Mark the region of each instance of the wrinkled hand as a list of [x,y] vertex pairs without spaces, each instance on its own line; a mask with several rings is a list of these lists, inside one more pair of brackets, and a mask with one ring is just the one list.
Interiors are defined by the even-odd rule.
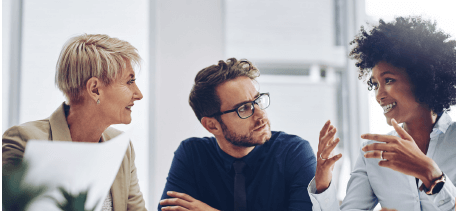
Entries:
[[364,157],[369,158],[384,158],[378,162],[379,166],[386,167],[405,174],[413,176],[420,179],[424,184],[425,186],[429,188],[432,181],[438,178],[443,174],[435,162],[421,151],[411,136],[401,127],[398,124],[394,119],[390,121],[400,137],[388,135],[368,134],[363,134],[360,138],[377,141],[385,143],[373,143],[365,146],[361,149],[366,152]]
[[166,207],[162,207],[162,210],[167,211],[165,210],[174,211],[188,211],[186,210],[195,211],[215,211],[217,210],[204,203],[200,201],[195,199],[187,194],[173,191],[169,191],[168,190],[167,195],[174,198],[172,198],[164,199],[160,201],[160,205],[164,206],[168,206]]
[[334,139],[335,134],[338,130],[332,125],[331,125],[329,119],[325,124],[320,132],[318,148],[317,155],[317,167],[315,177],[315,181],[318,194],[324,191],[329,187],[332,177],[332,171],[334,167],[335,162],[341,158],[343,154],[339,154],[333,157],[333,151],[336,146],[340,140],[339,138]]

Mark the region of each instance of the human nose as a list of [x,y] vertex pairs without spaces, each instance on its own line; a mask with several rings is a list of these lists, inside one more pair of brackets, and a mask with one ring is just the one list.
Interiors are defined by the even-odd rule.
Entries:
[[253,112],[255,113],[253,114],[255,118],[255,119],[259,119],[264,118],[267,116],[266,111],[261,109],[258,104],[255,103],[254,105],[254,109],[255,108]]
[[135,85],[134,99],[136,100],[140,100],[144,97],[143,96],[140,90],[136,84]]
[[384,100],[386,97],[386,91],[384,87],[385,86],[378,85],[377,89],[375,89],[376,99],[379,104],[381,104],[382,100]]

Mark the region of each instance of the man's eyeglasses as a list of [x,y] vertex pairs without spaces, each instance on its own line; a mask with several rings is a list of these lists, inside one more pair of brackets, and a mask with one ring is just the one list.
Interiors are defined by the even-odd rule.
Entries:
[[255,108],[255,104],[257,104],[261,110],[263,110],[269,107],[270,103],[270,98],[269,93],[261,93],[256,99],[250,102],[247,102],[241,105],[234,109],[222,112],[219,112],[209,116],[209,117],[213,117],[236,111],[238,115],[241,119],[245,119],[248,118],[254,114]]

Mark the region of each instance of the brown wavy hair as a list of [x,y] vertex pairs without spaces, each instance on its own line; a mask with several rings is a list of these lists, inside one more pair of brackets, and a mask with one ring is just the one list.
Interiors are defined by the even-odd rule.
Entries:
[[[234,58],[230,58],[225,61],[220,60],[217,65],[212,65],[199,71],[195,78],[193,86],[189,96],[189,103],[199,121],[204,117],[211,116],[211,115],[220,111],[221,104],[219,96],[217,95],[216,88],[223,83],[241,76],[246,76],[253,80],[260,76],[260,71],[249,61],[245,59],[238,60]],[[214,117],[220,122],[222,121],[219,116]]]

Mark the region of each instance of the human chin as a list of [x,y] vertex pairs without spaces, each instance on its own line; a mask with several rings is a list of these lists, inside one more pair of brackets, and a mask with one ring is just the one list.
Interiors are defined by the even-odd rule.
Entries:
[[130,124],[132,120],[131,115],[131,110],[126,109],[129,111],[124,111],[122,115],[121,116],[121,124]]
[[239,134],[230,130],[223,124],[221,124],[223,132],[225,139],[233,145],[235,146],[242,147],[250,147],[259,145],[264,144],[265,141],[268,141],[266,140],[262,140],[257,137],[254,138],[252,133],[244,134]]
[[270,124],[269,122],[265,124],[263,128],[261,128],[253,133],[254,134],[256,135],[256,140],[258,140],[258,143],[264,144],[266,142],[271,138],[271,133]]

